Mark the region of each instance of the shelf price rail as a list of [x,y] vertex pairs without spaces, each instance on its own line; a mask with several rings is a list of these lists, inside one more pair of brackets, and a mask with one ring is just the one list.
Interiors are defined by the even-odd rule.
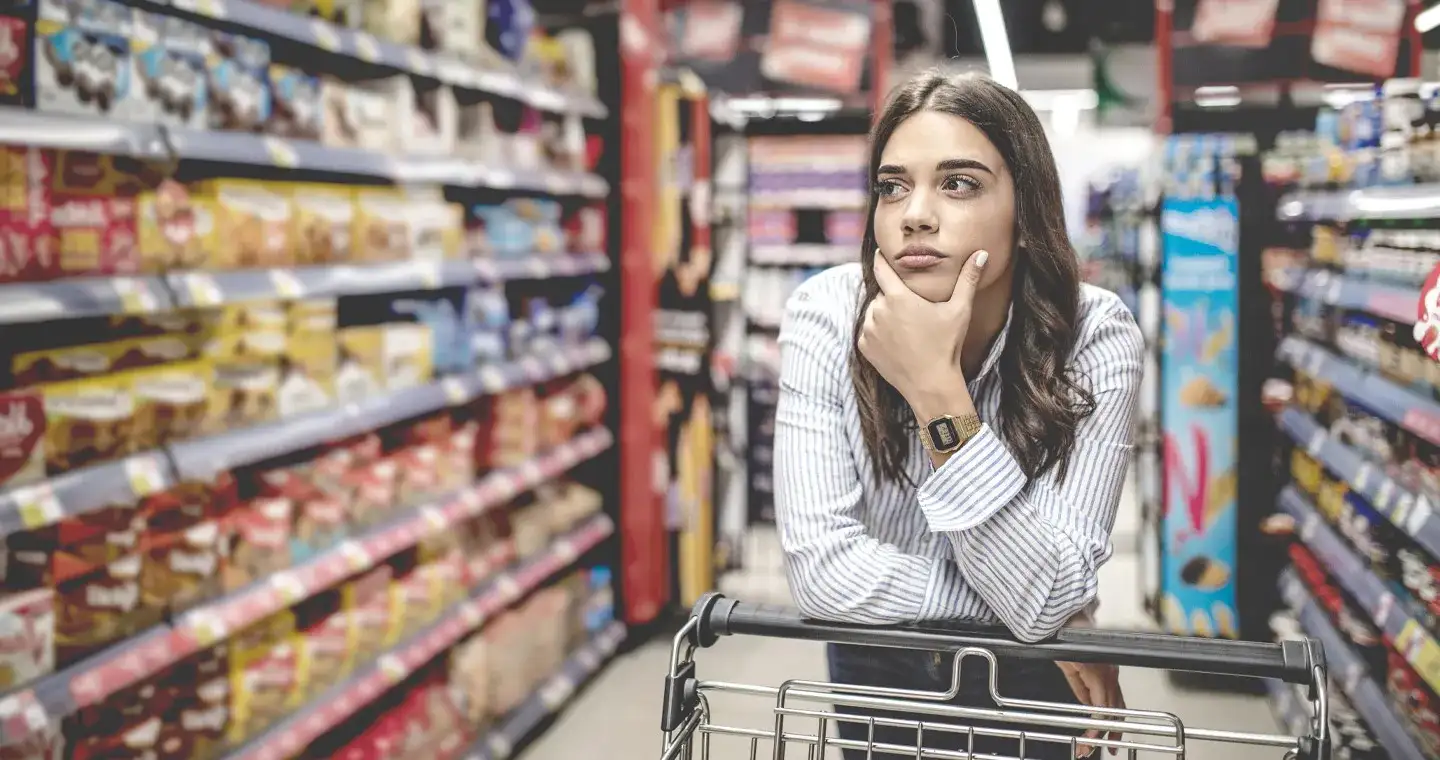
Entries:
[[611,535],[615,527],[609,518],[599,514],[563,535],[536,556],[522,560],[512,568],[480,584],[472,591],[471,598],[446,611],[435,621],[310,702],[288,718],[226,756],[226,760],[284,760],[295,755],[469,634],[564,570]]
[[1364,662],[1330,621],[1328,616],[1292,571],[1287,569],[1279,581],[1282,597],[1297,610],[1301,626],[1306,633],[1319,639],[1324,648],[1332,682],[1338,684],[1352,707],[1360,714],[1392,760],[1426,760],[1425,754],[1410,736],[1389,702],[1383,689],[1371,676]]
[[1293,367],[1329,384],[1342,395],[1360,402],[1377,415],[1440,447],[1440,403],[1398,385],[1376,373],[1360,367],[1304,339],[1290,336],[1283,339],[1277,349],[1277,358]]
[[1414,600],[1397,598],[1390,585],[1377,576],[1364,560],[1354,553],[1330,527],[1306,497],[1292,485],[1285,488],[1278,498],[1279,510],[1295,518],[1297,535],[1330,574],[1350,595],[1370,617],[1389,643],[1433,690],[1440,690],[1440,642],[1406,609]]
[[163,624],[91,658],[0,698],[0,746],[19,741],[74,713],[156,673],[254,623],[372,567],[422,540],[498,506],[610,448],[614,439],[608,430],[601,428],[583,434],[525,464],[484,475],[474,486],[447,500],[407,511],[361,536],[349,539],[303,564],[180,615],[171,625]]
[[0,491],[0,536],[50,525],[65,517],[86,513],[113,503],[119,494],[137,500],[186,480],[209,478],[219,471],[384,426],[419,415],[470,402],[479,397],[559,378],[607,361],[612,353],[605,340],[598,338],[551,353],[483,367],[466,374],[383,395],[363,403],[294,417],[269,424],[172,444],[165,449],[142,453],[120,461],[104,463],[66,473],[38,483]]

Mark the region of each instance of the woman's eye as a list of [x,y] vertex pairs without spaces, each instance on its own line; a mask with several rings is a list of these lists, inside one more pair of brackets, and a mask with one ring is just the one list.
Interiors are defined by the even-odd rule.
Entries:
[[950,192],[968,192],[976,190],[980,187],[979,183],[969,177],[961,175],[948,177],[943,181],[941,186],[943,190]]
[[876,184],[876,192],[879,197],[889,197],[898,194],[902,189],[898,183],[890,180],[881,181]]

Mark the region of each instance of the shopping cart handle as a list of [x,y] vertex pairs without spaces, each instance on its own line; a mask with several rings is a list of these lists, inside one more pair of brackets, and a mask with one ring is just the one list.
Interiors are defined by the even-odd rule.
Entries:
[[968,647],[984,648],[999,656],[1079,662],[1103,662],[1117,665],[1200,672],[1221,675],[1273,678],[1314,687],[1317,666],[1323,674],[1324,656],[1320,643],[1308,639],[1271,643],[1210,639],[1150,633],[1067,628],[1039,643],[1022,643],[1001,626],[959,622],[901,626],[865,626],[809,620],[792,608],[738,602],[713,592],[701,598],[692,612],[695,621],[691,641],[698,647],[712,646],[720,636],[740,634],[951,652]]

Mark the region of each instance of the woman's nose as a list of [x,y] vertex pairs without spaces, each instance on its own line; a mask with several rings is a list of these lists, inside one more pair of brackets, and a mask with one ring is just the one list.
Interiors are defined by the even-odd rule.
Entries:
[[905,234],[932,233],[938,229],[938,221],[930,209],[928,204],[923,202],[913,202],[907,207],[906,212],[902,219],[902,227]]

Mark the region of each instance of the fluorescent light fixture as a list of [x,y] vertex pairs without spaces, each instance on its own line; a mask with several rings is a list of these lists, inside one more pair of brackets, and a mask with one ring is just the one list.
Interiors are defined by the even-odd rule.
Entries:
[[795,117],[800,121],[807,122],[817,122],[822,121],[825,117],[824,113],[812,111],[798,112]]
[[972,0],[980,30],[990,76],[999,83],[1013,89],[1019,88],[1012,52],[1004,22],[1000,0]]
[[1426,9],[1417,14],[1415,18],[1414,25],[1417,31],[1421,33],[1425,33],[1440,27],[1440,3]]
[[1072,89],[1032,90],[1026,89],[1020,93],[1033,109],[1037,111],[1070,110],[1090,110],[1098,107],[1098,94],[1092,89]]
[[1334,109],[1342,109],[1352,103],[1373,100],[1375,96],[1374,91],[1374,86],[1369,84],[1328,84],[1324,86],[1322,98],[1327,105]]
[[841,110],[843,102],[837,99],[788,97],[773,98],[757,96],[749,97],[732,98],[728,100],[729,107],[738,113],[747,116],[772,116],[778,113],[810,113],[827,114]]
[[1196,104],[1205,108],[1215,108],[1232,107],[1240,104],[1242,100],[1238,87],[1232,86],[1207,86],[1196,88],[1194,95]]

